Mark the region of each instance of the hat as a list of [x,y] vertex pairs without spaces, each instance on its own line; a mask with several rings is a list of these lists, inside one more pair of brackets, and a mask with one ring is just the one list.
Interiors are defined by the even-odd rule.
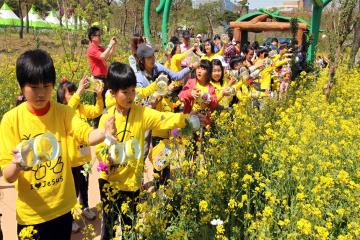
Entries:
[[149,57],[154,55],[154,50],[151,46],[151,45],[143,43],[139,45],[137,50],[137,54],[139,58],[144,58]]
[[197,34],[196,37],[197,38],[202,38],[202,35],[201,34]]
[[191,36],[190,32],[188,31],[184,31],[182,35],[184,39],[185,38],[190,38]]
[[222,56],[217,56],[212,59],[216,59],[218,60],[223,64],[221,65],[225,68],[228,68],[229,66],[229,64],[225,62],[224,57]]

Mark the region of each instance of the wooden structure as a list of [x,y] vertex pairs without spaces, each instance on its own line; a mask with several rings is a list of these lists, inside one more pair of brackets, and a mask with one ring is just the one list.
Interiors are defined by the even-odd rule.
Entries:
[[[248,32],[278,31],[291,31],[291,18],[289,17],[281,16],[278,11],[268,11],[264,9],[260,9],[258,12],[250,13],[241,17],[234,22],[230,22],[230,27],[234,28],[234,39],[243,43],[247,42]],[[303,33],[309,30],[309,24],[305,20],[298,18],[298,29],[296,37],[300,46],[303,40]],[[267,21],[270,19],[274,20],[276,21]]]

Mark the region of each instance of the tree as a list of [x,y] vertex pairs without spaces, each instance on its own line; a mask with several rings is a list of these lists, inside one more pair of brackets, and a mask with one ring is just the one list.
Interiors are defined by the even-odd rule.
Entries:
[[359,4],[358,0],[339,0],[337,1],[333,0],[330,11],[331,17],[332,20],[328,22],[328,32],[329,50],[328,48],[330,62],[329,63],[330,72],[329,75],[329,80],[324,88],[324,92],[328,99],[330,96],[331,90],[336,80],[335,76],[336,70],[341,59],[342,59],[342,55],[345,51],[345,46],[344,44],[351,32],[353,31],[357,18],[355,18],[355,14],[353,14],[356,8],[357,4]]
[[354,38],[353,36],[352,46],[350,54],[349,63],[348,62],[349,68],[350,68],[354,66],[355,60],[356,55],[360,47],[360,2],[358,5],[358,10],[356,22],[354,28]]

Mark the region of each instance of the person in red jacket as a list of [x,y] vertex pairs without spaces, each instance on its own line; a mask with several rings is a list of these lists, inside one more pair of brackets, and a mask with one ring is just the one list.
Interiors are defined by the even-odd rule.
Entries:
[[196,70],[196,78],[188,80],[179,95],[179,99],[184,105],[184,113],[197,112],[201,112],[206,114],[207,118],[207,122],[210,123],[210,115],[211,111],[215,110],[218,104],[218,101],[216,96],[215,89],[211,83],[212,66],[209,60],[201,60],[199,66]]
[[[101,37],[102,33],[101,29],[95,26],[89,28],[88,33],[88,37],[90,42],[89,46],[87,50],[87,56],[88,62],[90,66],[91,75],[95,78],[100,80],[104,83],[103,86],[102,98],[105,99],[105,94],[108,88],[108,85],[106,80],[108,68],[107,61],[111,58],[115,51],[115,47],[117,43],[116,37],[112,37],[107,47],[105,48],[101,46],[102,40],[101,42]],[[95,126],[99,126],[98,125],[100,118],[96,118],[94,121]],[[96,99],[96,94],[94,96]]]

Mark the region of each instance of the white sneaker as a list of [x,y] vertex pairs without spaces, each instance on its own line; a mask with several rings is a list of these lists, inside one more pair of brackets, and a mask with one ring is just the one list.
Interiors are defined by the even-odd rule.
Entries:
[[85,208],[83,212],[83,214],[85,217],[86,218],[89,220],[94,220],[96,217],[96,213],[90,209],[89,208]]
[[72,224],[72,231],[73,233],[77,233],[80,229],[80,227],[77,223],[73,221]]

